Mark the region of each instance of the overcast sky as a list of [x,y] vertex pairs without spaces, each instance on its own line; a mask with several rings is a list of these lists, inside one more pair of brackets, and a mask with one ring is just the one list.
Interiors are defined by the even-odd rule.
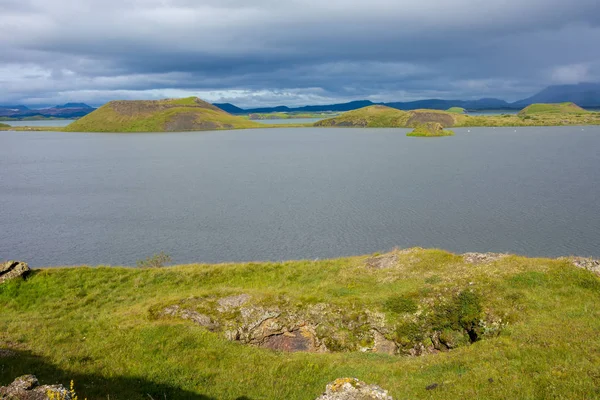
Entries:
[[239,106],[320,104],[360,99],[379,101],[406,101],[427,98],[465,99],[495,97],[511,101],[526,97],[551,84],[600,81],[600,7],[597,0],[410,0],[50,0],[0,0],[0,104],[44,105],[80,101],[96,105],[115,99],[147,99],[196,95],[212,102],[231,102]]

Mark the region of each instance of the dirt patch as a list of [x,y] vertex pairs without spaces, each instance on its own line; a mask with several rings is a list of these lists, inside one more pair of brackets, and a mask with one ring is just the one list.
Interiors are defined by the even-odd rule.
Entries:
[[14,351],[7,349],[0,349],[0,358],[10,358],[16,356],[16,354]]
[[455,121],[453,116],[444,113],[432,112],[416,112],[414,111],[409,113],[411,114],[407,122],[407,127],[415,127],[418,125],[427,123],[431,122],[435,122],[440,124],[444,127],[450,127],[454,125]]

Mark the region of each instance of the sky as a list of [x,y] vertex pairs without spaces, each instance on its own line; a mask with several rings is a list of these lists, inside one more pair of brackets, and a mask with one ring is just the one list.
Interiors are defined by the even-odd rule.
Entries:
[[527,97],[549,85],[600,81],[600,8],[595,0],[412,0],[100,0],[0,0],[0,104],[48,105],[77,102],[99,105],[114,99],[151,99],[197,96],[211,102],[229,102],[242,107],[324,104],[366,99],[374,101],[409,101],[427,98],[466,99],[494,97],[512,101]]

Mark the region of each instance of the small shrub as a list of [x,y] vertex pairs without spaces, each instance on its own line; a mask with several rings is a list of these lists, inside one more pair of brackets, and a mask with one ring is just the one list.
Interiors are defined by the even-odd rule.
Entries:
[[149,257],[144,260],[139,260],[136,265],[141,268],[161,268],[172,261],[171,257],[167,253],[161,252]]
[[412,299],[408,297],[402,296],[394,296],[396,297],[391,297],[386,300],[384,304],[385,308],[390,311],[398,314],[407,313],[413,313],[417,311],[418,307],[417,303]]
[[447,329],[467,332],[471,342],[477,341],[479,336],[478,330],[480,320],[483,316],[483,309],[479,295],[468,290],[464,290],[454,297],[448,302],[438,305],[432,318],[432,329],[440,331]]

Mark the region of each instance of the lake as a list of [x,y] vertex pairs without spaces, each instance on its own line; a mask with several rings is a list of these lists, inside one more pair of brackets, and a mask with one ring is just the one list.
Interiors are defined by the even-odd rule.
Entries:
[[440,138],[407,138],[407,129],[285,128],[206,132],[131,134],[36,132],[0,132],[0,259],[21,259],[35,266],[90,264],[134,265],[136,261],[163,250],[179,263],[320,258],[362,254],[408,246],[437,247],[455,252],[492,251],[551,257],[565,255],[600,256],[600,127],[532,127],[455,129],[456,136]]
[[297,124],[305,124],[309,123],[312,124],[326,118],[291,118],[287,119],[275,119],[253,120],[255,122],[272,125],[276,125]]
[[33,126],[54,127],[62,127],[66,126],[75,121],[76,120],[59,119],[54,120],[34,120],[26,121],[28,120],[22,121],[0,121],[1,122],[15,127],[24,126],[30,126],[35,127]]

